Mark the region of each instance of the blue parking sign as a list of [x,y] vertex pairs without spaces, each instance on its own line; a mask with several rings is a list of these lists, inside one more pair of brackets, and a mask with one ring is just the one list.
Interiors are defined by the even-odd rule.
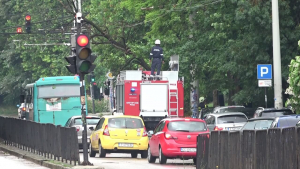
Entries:
[[270,64],[258,64],[257,67],[257,79],[272,79],[272,65]]

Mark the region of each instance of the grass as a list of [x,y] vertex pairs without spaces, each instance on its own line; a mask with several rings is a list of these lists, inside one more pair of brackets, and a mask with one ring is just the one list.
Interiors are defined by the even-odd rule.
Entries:
[[0,116],[18,117],[16,116],[18,116],[18,108],[15,106],[0,106]]
[[48,161],[47,162],[55,164],[60,165],[64,167],[69,167],[70,168],[75,166],[69,164],[58,161],[54,160],[50,160]]

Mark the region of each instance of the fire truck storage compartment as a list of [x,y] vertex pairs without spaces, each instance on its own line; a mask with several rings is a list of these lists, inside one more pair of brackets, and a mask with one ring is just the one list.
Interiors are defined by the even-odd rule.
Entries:
[[141,83],[140,88],[140,115],[142,115],[143,120],[145,124],[147,130],[154,130],[159,121],[163,119],[167,116],[168,116],[168,83]]
[[168,84],[166,83],[141,83],[141,89],[140,87],[141,92],[140,97],[140,111],[143,112],[150,112],[146,114],[148,114],[151,116],[153,115],[151,114],[156,114],[159,116],[163,116],[166,114],[168,114]]

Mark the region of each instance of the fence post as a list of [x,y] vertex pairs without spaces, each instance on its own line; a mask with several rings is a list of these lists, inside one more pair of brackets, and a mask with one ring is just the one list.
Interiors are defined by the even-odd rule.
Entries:
[[196,164],[196,168],[199,169],[207,169],[208,167],[208,163],[209,145],[209,134],[199,134],[197,137],[197,149]]
[[254,159],[255,157],[254,163],[255,161],[255,166],[254,164],[255,169],[267,169],[267,162],[265,161],[268,161],[267,154],[267,149],[268,145],[267,138],[267,130],[256,130],[255,135],[255,142],[252,144],[255,144]]
[[283,150],[283,154],[282,152],[283,158],[283,165],[285,169],[293,169],[297,168],[297,147],[296,136],[295,127],[292,127],[288,128],[283,128],[282,130],[283,146],[282,144]]
[[229,133],[228,146],[228,168],[231,169],[240,169],[244,167],[241,164],[241,132],[239,131],[234,131],[236,132],[231,132]]
[[243,168],[246,169],[254,169],[254,147],[256,143],[255,142],[255,131],[253,130],[245,130],[243,131],[242,148],[242,164],[244,165]]
[[268,130],[268,134],[267,138],[268,140],[268,159],[267,163],[268,165],[268,169],[281,169],[286,167],[282,167],[282,159],[283,149],[282,151],[283,145],[281,144],[283,144],[281,136],[281,129],[279,128],[273,128]]

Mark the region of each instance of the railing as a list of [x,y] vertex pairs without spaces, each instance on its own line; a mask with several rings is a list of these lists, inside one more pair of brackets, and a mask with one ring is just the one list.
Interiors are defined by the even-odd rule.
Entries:
[[290,127],[292,128],[260,130],[245,130],[241,132],[217,131],[212,131],[209,138],[199,135],[197,139],[197,169],[284,169],[300,169],[300,153],[300,128]]
[[51,159],[54,158],[54,160],[59,160],[63,162],[67,162],[69,161],[71,165],[73,160],[75,165],[80,163],[78,142],[77,133],[75,128],[70,128],[58,126],[51,124],[43,124],[30,121],[13,118],[0,117],[0,137],[4,140],[6,145],[14,146],[19,148]]

